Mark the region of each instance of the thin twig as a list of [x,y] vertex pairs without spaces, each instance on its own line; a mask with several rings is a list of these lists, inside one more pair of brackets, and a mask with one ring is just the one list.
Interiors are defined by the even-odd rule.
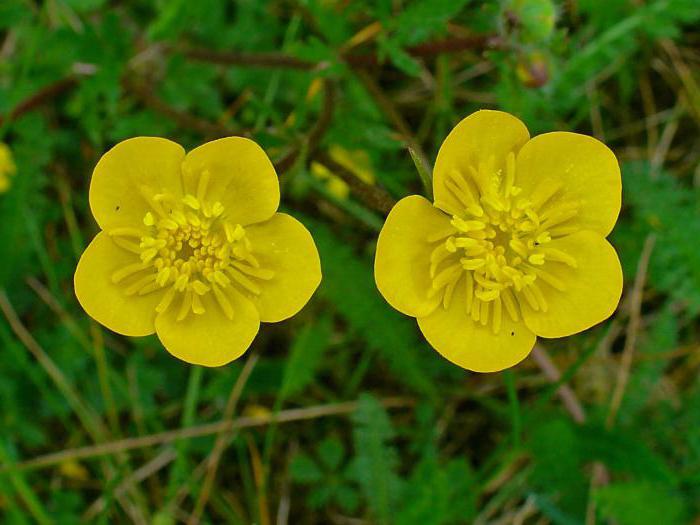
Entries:
[[364,203],[369,207],[385,215],[389,212],[395,203],[395,201],[391,195],[381,188],[364,182],[345,166],[333,159],[330,155],[325,152],[319,152],[316,156],[316,160],[334,174],[341,178],[349,187],[352,192]]
[[185,56],[194,60],[215,64],[224,65],[236,65],[253,67],[290,69],[306,71],[318,68],[319,64],[294,57],[283,53],[269,52],[250,53],[230,51],[218,51],[207,49],[186,49],[181,51]]
[[0,126],[15,120],[24,114],[36,109],[47,102],[75,86],[78,83],[79,77],[75,75],[71,75],[60,79],[40,89],[19,103],[5,116],[0,115]]
[[641,307],[649,262],[656,240],[655,234],[649,234],[646,239],[639,260],[633,288],[630,295],[629,304],[629,318],[619,371],[606,422],[608,429],[613,426],[623,398],[628,381],[641,320]]
[[[253,417],[241,417],[231,421],[220,421],[143,436],[123,439],[96,445],[63,450],[34,458],[24,462],[15,464],[12,469],[22,470],[43,468],[70,460],[76,460],[97,457],[135,449],[148,447],[172,442],[183,439],[190,439],[233,430],[263,426],[273,423],[283,423],[306,420],[352,413],[356,410],[358,405],[357,400],[338,403],[286,410],[275,414]],[[408,407],[414,404],[413,400],[402,398],[386,398],[381,403],[388,408],[399,408]],[[9,469],[0,468],[0,473]]]
[[225,137],[240,134],[240,131],[222,124],[209,121],[173,107],[166,103],[155,94],[153,88],[141,81],[136,81],[133,80],[124,82],[124,87],[147,107],[171,119],[180,125],[198,132],[205,136],[214,137]]
[[70,406],[76,413],[83,424],[96,442],[106,435],[106,431],[98,415],[83,401],[60,369],[29,332],[18,317],[4,289],[0,289],[0,307],[12,330],[18,338],[35,358],[53,381],[59,390],[66,398]]
[[[585,422],[586,417],[585,412],[574,391],[568,385],[564,384],[557,389],[557,394],[560,398],[565,408],[569,413],[574,421],[580,424]],[[550,382],[555,383],[560,380],[561,376],[560,372],[543,347],[539,345],[535,345],[531,354],[536,363]]]
[[[157,472],[166,466],[176,458],[176,454],[172,448],[167,448],[137,469],[127,477],[115,488],[113,493],[115,497],[123,496],[132,486],[141,482]],[[102,495],[90,505],[83,516],[83,522],[91,522],[95,516],[104,510],[107,503],[105,495]]]
[[326,79],[323,84],[323,104],[318,119],[310,131],[303,144],[297,146],[281,159],[275,163],[275,168],[278,174],[282,174],[289,170],[295,163],[304,149],[307,156],[312,156],[319,146],[332,121],[335,104],[335,85],[331,80]]
[[432,168],[425,152],[420,142],[416,139],[409,126],[391,99],[385,93],[379,85],[367,71],[356,67],[354,71],[356,75],[362,82],[365,87],[373,97],[379,108],[402,136],[407,146],[412,149],[415,155],[423,165],[424,169],[427,173],[432,173]]
[[[318,63],[297,58],[283,53],[272,52],[248,53],[189,48],[180,51],[187,57],[199,61],[222,65],[234,65],[265,68],[281,68],[304,71],[320,71],[328,65],[324,62]],[[470,37],[457,37],[425,43],[407,48],[405,52],[416,58],[427,58],[445,53],[453,53],[473,49],[494,48],[502,45],[499,39],[491,35],[475,35]],[[381,63],[376,53],[366,53],[364,54],[341,54],[340,59],[351,66],[372,67]]]
[[[207,461],[207,470],[203,485],[194,509],[188,521],[188,524],[195,525],[199,523],[201,515],[208,501],[216,476],[219,463],[231,435],[231,431],[222,431],[217,435],[215,443]],[[245,386],[259,358],[259,354],[255,353],[249,357],[243,369],[237,379],[226,403],[222,420],[232,422],[238,402]]]

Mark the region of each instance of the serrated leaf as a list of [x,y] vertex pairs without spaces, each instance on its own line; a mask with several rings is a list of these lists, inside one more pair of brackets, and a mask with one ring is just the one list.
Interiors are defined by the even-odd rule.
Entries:
[[392,424],[384,408],[375,398],[368,394],[363,394],[360,399],[358,408],[353,417],[355,425],[353,432],[355,450],[354,473],[368,503],[376,522],[383,525],[392,523],[401,488],[401,480],[396,473],[398,465],[398,454],[391,442],[395,434]]
[[319,467],[316,465],[315,461],[305,454],[300,454],[295,456],[290,465],[290,474],[293,480],[303,483],[314,483],[323,479],[323,474]]
[[365,340],[370,348],[378,352],[390,367],[396,378],[414,390],[433,397],[436,391],[434,384],[425,372],[426,368],[422,363],[423,355],[430,359],[435,356],[426,352],[421,356],[420,352],[427,350],[427,345],[418,339],[415,323],[410,319],[391,309],[380,296],[374,283],[372,265],[368,262],[357,257],[347,245],[336,238],[327,227],[307,217],[304,222],[313,234],[323,262],[324,279],[319,292],[330,300],[339,313],[349,322],[353,331]]

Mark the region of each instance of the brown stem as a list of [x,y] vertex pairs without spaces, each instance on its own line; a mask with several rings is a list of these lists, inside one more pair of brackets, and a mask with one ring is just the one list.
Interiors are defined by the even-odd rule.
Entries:
[[[574,421],[580,424],[585,422],[586,416],[585,412],[574,391],[567,385],[563,384],[557,390],[557,394]],[[535,345],[531,354],[536,363],[550,382],[555,383],[561,379],[561,373],[549,356],[545,349],[539,345]]]
[[385,215],[387,215],[396,202],[392,196],[380,187],[371,185],[363,181],[359,178],[350,170],[343,165],[336,161],[325,152],[320,152],[314,157],[317,161],[343,180],[349,186],[351,191],[365,204],[369,207]]
[[[66,461],[84,459],[119,453],[125,451],[168,443],[183,439],[190,439],[245,428],[249,428],[267,425],[273,423],[285,423],[353,413],[358,408],[358,402],[354,401],[285,410],[275,414],[252,417],[242,417],[232,420],[225,420],[137,437],[102,443],[96,445],[63,450],[58,452],[46,454],[24,462],[15,464],[11,468],[17,470],[44,468]],[[388,398],[381,401],[386,408],[399,408],[412,406],[414,401],[404,398]],[[9,467],[0,467],[0,473],[6,471]]]
[[225,125],[214,123],[173,107],[168,104],[158,97],[154,92],[153,87],[146,84],[143,81],[124,81],[124,87],[138,99],[147,107],[171,119],[182,126],[198,132],[209,137],[225,137],[240,134],[240,132]]
[[[282,68],[305,71],[323,69],[326,64],[304,60],[283,53],[273,52],[250,53],[230,51],[217,51],[205,49],[189,48],[180,51],[186,56],[194,60],[223,65],[235,65],[265,68]],[[457,37],[424,43],[407,48],[406,52],[415,58],[426,58],[445,53],[454,53],[471,49],[494,48],[501,45],[500,39],[493,35],[476,35],[468,37]],[[380,61],[376,53],[365,53],[361,54],[341,54],[340,58],[350,66],[368,67],[380,65]]]
[[[312,156],[320,144],[332,121],[335,104],[335,85],[332,81],[328,79],[324,81],[323,88],[324,95],[322,108],[317,121],[307,136],[305,146],[307,155]],[[298,145],[277,162],[275,163],[275,167],[278,174],[282,174],[290,169],[296,162],[304,148],[304,145]]]
[[629,303],[629,318],[619,371],[606,422],[608,429],[613,426],[624,395],[628,380],[636,346],[636,342],[641,322],[641,309],[643,294],[649,262],[655,244],[656,238],[654,234],[649,234],[646,239],[639,260],[633,288],[630,294]]
[[73,87],[78,83],[79,78],[75,75],[70,75],[51,84],[39,90],[22,101],[18,104],[5,116],[0,115],[0,127],[7,122],[15,120],[22,115],[35,109]]

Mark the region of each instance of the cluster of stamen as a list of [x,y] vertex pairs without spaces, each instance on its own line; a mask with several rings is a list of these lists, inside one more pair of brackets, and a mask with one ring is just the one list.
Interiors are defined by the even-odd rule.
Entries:
[[138,255],[138,261],[121,268],[113,273],[112,282],[124,284],[126,295],[145,295],[160,290],[165,292],[155,310],[161,314],[172,306],[178,308],[176,319],[182,321],[191,313],[202,315],[206,310],[201,298],[212,293],[215,301],[229,319],[233,319],[234,313],[231,292],[233,285],[245,294],[260,295],[259,281],[272,280],[274,272],[261,266],[243,226],[228,220],[222,202],[206,200],[206,191],[210,175],[205,169],[200,175],[196,195],[188,194],[180,199],[167,192],[154,192],[151,188],[143,187],[140,191],[152,209],[143,217],[143,228],[119,227],[108,232],[118,245]]
[[430,261],[431,297],[439,298],[444,309],[450,306],[456,286],[466,286],[465,313],[475,322],[490,326],[495,334],[501,330],[504,311],[516,323],[520,318],[522,306],[525,302],[532,310],[547,312],[548,304],[541,287],[543,283],[559,291],[566,291],[566,285],[555,275],[546,269],[548,261],[576,267],[576,260],[568,254],[549,245],[553,239],[573,232],[577,228],[570,222],[577,214],[579,203],[563,198],[561,184],[551,180],[542,180],[530,195],[524,196],[521,188],[515,185],[515,157],[511,152],[503,169],[495,169],[493,159],[470,168],[468,175],[455,170],[448,174],[445,185],[454,198],[451,203],[435,202],[436,206],[453,216],[449,227],[426,240],[433,245]]

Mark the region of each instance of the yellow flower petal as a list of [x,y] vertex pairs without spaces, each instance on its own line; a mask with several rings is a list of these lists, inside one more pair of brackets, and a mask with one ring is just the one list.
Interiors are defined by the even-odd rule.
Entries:
[[398,202],[391,211],[380,233],[377,244],[374,269],[376,283],[379,290],[390,305],[404,314],[416,317],[427,315],[436,307],[440,297],[428,298],[432,283],[430,275],[430,262],[431,244],[427,241],[438,232],[443,231],[450,226],[450,218],[422,197],[413,195],[405,198]]
[[127,336],[144,336],[154,333],[155,308],[163,294],[156,292],[141,296],[137,294],[130,296],[126,295],[124,283],[114,284],[111,277],[117,270],[138,262],[138,257],[134,254],[118,247],[106,233],[100,231],[82,254],[74,276],[75,293],[82,307],[92,318],[113,331]]
[[225,293],[233,308],[233,316],[232,321],[225,315],[213,294],[209,293],[201,297],[204,313],[198,314],[191,312],[182,321],[177,319],[183,297],[179,296],[167,310],[156,318],[155,324],[157,335],[168,352],[177,358],[192,364],[213,367],[224,365],[238,358],[249,348],[259,329],[259,317],[255,306],[231,287],[227,287]]
[[246,225],[268,220],[276,211],[279,205],[280,197],[279,182],[273,165],[261,147],[251,140],[241,137],[229,137],[210,142],[198,147],[187,154],[183,167],[183,174],[187,192],[200,198],[204,197],[211,202],[219,201],[225,207],[227,219],[234,223]]
[[502,111],[482,110],[474,113],[462,120],[450,133],[441,146],[436,161],[433,176],[433,184],[435,205],[450,213],[454,210],[462,211],[464,207],[447,187],[445,182],[454,170],[467,175],[481,164],[493,163],[493,170],[502,169],[505,165],[508,152],[516,152],[529,140],[529,133],[525,125],[516,117]]
[[621,179],[619,166],[615,155],[605,144],[590,136],[566,132],[553,132],[540,135],[529,141],[520,151],[516,160],[516,184],[524,189],[523,195],[528,195],[544,181],[561,185],[561,193],[566,201],[578,201],[579,211],[573,221],[582,229],[592,230],[606,236],[610,233],[619,215],[621,203]]
[[274,275],[268,280],[259,279],[254,282],[260,289],[260,294],[248,296],[259,310],[261,322],[277,322],[295,315],[309,300],[321,281],[321,268],[319,255],[311,234],[298,220],[286,214],[277,213],[270,220],[248,227],[247,231],[256,257],[263,269],[273,271]]
[[146,213],[151,209],[146,199],[165,190],[177,196],[182,194],[181,166],[185,156],[184,149],[176,143],[163,138],[151,137],[136,137],[119,143],[101,157],[93,173],[89,193],[90,206],[94,217],[101,229],[106,230],[117,226],[140,225]]
[[513,322],[508,315],[503,315],[499,332],[494,334],[490,323],[485,326],[473,321],[465,312],[466,296],[464,281],[460,279],[449,306],[446,310],[441,306],[428,316],[418,318],[419,327],[431,346],[447,359],[460,367],[477,372],[495,372],[514,366],[525,358],[533,348],[536,338],[534,333],[521,322],[517,323]]
[[622,292],[623,278],[619,259],[613,247],[600,234],[590,231],[583,231],[552,241],[547,246],[572,256],[576,262],[575,268],[563,262],[547,262],[543,269],[565,285],[564,291],[558,291],[540,280],[537,281],[545,297],[548,307],[546,312],[532,310],[525,301],[521,302],[525,322],[529,328],[539,336],[548,338],[563,337],[582,331],[608,318],[616,309]]

